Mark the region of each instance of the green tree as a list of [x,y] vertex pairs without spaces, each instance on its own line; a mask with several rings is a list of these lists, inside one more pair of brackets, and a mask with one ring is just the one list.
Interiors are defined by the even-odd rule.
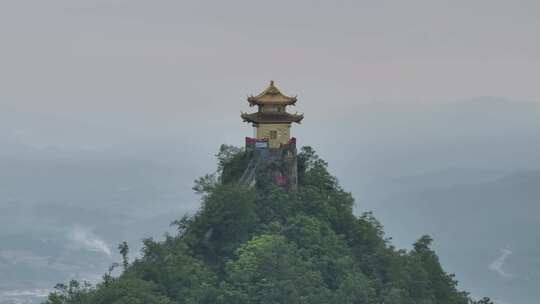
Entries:
[[430,236],[424,235],[413,245],[414,249],[411,253],[411,258],[419,263],[424,272],[423,276],[421,280],[422,287],[425,291],[424,294],[431,293],[435,303],[435,301],[442,304],[453,304],[460,303],[467,304],[468,300],[465,295],[457,291],[457,286],[458,282],[454,279],[454,274],[447,274],[442,268],[437,255],[430,247],[433,241],[433,240]]
[[81,283],[75,280],[71,280],[68,284],[57,284],[55,287],[55,291],[49,294],[48,298],[45,304],[92,304],[91,299],[89,294],[92,289],[91,285],[86,282]]
[[158,286],[150,281],[146,281],[133,277],[125,276],[109,284],[100,286],[95,290],[90,293],[91,304],[174,304],[171,300],[164,295],[160,293]]
[[285,237],[274,235],[262,235],[254,238],[239,248],[235,254],[237,258],[227,263],[227,278],[221,289],[221,299],[223,303],[292,304],[308,303],[312,304],[321,303],[328,303],[328,291],[324,286],[321,275],[309,261],[304,260],[295,245],[287,241]]
[[204,262],[196,257],[183,240],[169,236],[162,242],[156,242],[151,239],[144,240],[144,246],[142,250],[142,257],[132,263],[131,267],[126,271],[124,275],[155,283],[161,292],[178,304],[213,303],[215,297],[216,275],[206,266]]
[[201,208],[193,215],[186,215],[172,223],[177,229],[176,235],[167,235],[161,242],[146,238],[140,257],[129,263],[129,246],[124,242],[118,246],[122,258],[123,272],[115,278],[112,271],[120,264],[114,263],[103,277],[103,281],[94,287],[74,280],[65,285],[59,284],[49,296],[46,304],[274,304],[468,304],[493,304],[488,298],[477,301],[471,300],[466,293],[459,291],[454,276],[445,272],[431,246],[433,240],[428,236],[421,237],[410,251],[396,249],[385,236],[383,227],[370,212],[357,216],[353,214],[353,196],[341,188],[337,179],[328,172],[328,164],[318,156],[312,148],[305,146],[298,155],[298,172],[299,182],[297,191],[289,192],[273,184],[269,170],[282,170],[279,161],[258,168],[256,185],[252,188],[241,186],[238,182],[250,159],[249,153],[239,148],[223,145],[217,155],[218,170],[195,181],[194,190],[201,195]]
[[244,172],[248,165],[250,159],[249,154],[240,148],[228,145],[221,145],[220,150],[216,156],[218,160],[218,171],[220,174],[220,179],[221,183],[226,184],[230,183],[237,182]]
[[218,263],[231,256],[235,249],[242,243],[246,241],[250,238],[250,234],[255,231],[256,226],[259,221],[256,210],[255,193],[253,190],[247,189],[234,185],[220,185],[203,200],[201,208],[194,217],[189,228],[190,232],[186,237],[186,241],[199,253],[203,254],[211,262]]
[[491,300],[490,298],[486,297],[483,298],[477,301],[473,301],[471,300],[470,304],[494,304]]
[[124,270],[128,270],[127,269],[129,265],[129,261],[128,257],[129,251],[129,247],[127,243],[125,241],[118,245],[119,254],[120,253],[122,257],[122,263]]

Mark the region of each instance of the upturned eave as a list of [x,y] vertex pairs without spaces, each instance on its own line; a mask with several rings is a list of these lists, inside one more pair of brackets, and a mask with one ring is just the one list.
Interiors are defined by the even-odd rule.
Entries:
[[294,105],[297,101],[297,96],[288,96],[282,93],[275,85],[273,81],[271,81],[269,86],[259,94],[255,96],[248,96],[247,100],[251,106],[258,105]]
[[299,125],[305,116],[302,114],[296,114],[284,113],[276,114],[278,113],[267,114],[259,112],[253,113],[241,113],[241,117],[244,122],[248,122],[258,124],[265,123],[269,124],[273,123],[277,124],[284,123],[282,124],[299,123]]

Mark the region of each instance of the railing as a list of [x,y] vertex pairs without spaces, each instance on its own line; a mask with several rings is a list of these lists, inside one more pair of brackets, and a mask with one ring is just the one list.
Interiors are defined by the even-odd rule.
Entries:
[[[268,138],[259,138],[245,137],[246,147],[247,148],[268,148],[270,139]],[[296,145],[296,139],[297,138],[293,137],[285,144],[280,144],[280,148],[284,148],[295,147]]]

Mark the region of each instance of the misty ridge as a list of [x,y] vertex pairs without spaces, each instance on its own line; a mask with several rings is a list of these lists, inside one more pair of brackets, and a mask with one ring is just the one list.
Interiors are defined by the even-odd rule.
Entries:
[[[435,104],[408,104],[376,103],[358,106],[358,111],[345,111],[329,117],[315,115],[294,131],[301,144],[311,144],[330,164],[330,169],[356,198],[356,213],[373,210],[398,247],[409,247],[418,236],[427,233],[435,237],[435,246],[446,269],[457,274],[461,287],[479,295],[489,294],[503,303],[510,300],[515,304],[525,303],[540,281],[539,236],[533,232],[540,223],[538,218],[540,193],[540,105],[487,97],[458,102]],[[246,129],[237,127],[237,120],[214,120],[209,126],[180,124],[174,128],[172,122],[143,121],[111,115],[96,122],[90,116],[40,113],[1,108],[0,115],[0,234],[4,244],[0,248],[0,272],[8,275],[0,278],[0,303],[36,303],[55,283],[73,278],[97,281],[111,262],[119,260],[115,248],[120,241],[128,240],[136,254],[141,239],[152,236],[159,238],[169,229],[168,223],[198,208],[198,198],[192,193],[193,179],[214,170],[214,156],[220,143],[240,145]]]

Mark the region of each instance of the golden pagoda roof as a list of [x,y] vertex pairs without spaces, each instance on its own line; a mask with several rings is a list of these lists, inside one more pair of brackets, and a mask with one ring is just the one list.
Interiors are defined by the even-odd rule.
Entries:
[[241,113],[241,117],[245,122],[258,123],[291,123],[293,122],[300,123],[305,116],[302,114],[292,114],[284,112],[280,113],[272,113],[256,112],[251,114],[245,113]]
[[297,96],[288,96],[284,94],[274,85],[274,81],[270,81],[270,85],[261,93],[255,96],[249,96],[247,99],[251,106],[256,105],[294,105],[297,100]]

